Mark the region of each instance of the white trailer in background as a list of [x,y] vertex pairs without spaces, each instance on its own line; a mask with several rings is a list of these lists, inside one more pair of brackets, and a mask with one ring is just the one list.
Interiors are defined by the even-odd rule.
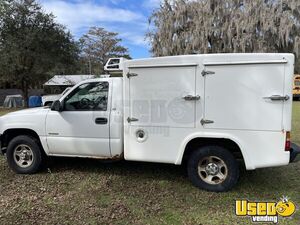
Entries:
[[249,170],[260,168],[286,165],[295,159],[299,151],[297,145],[290,146],[290,140],[292,105],[292,90],[294,59],[293,54],[213,54],[209,55],[191,55],[134,60],[110,59],[105,68],[110,71],[123,73],[123,77],[103,78],[88,80],[79,83],[52,105],[52,109],[46,108],[27,110],[9,114],[1,118],[0,127],[2,150],[6,154],[10,167],[18,173],[35,173],[42,163],[41,152],[49,156],[87,157],[103,159],[119,159],[176,164],[187,164],[189,178],[195,186],[211,191],[226,191],[233,187],[239,176],[239,161]]
[[57,100],[66,93],[75,85],[83,81],[88,79],[92,79],[96,77],[95,75],[54,75],[51,79],[44,84],[44,94],[42,97],[42,102],[43,106],[51,106],[53,102]]

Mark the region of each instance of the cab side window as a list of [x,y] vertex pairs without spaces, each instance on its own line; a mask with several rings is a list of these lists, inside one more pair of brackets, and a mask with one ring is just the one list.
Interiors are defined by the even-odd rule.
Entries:
[[64,110],[67,111],[107,111],[108,96],[109,84],[108,82],[90,82],[92,83],[87,83],[83,84],[78,87],[67,96],[64,102]]

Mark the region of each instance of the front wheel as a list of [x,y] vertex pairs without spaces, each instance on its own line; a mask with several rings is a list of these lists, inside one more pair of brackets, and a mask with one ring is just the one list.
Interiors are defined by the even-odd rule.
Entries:
[[229,190],[237,183],[239,176],[239,168],[238,163],[234,157],[231,152],[224,148],[219,146],[204,146],[192,152],[188,160],[188,175],[191,181],[195,186],[208,191],[219,192],[224,192]]
[[39,169],[41,165],[42,161],[42,154],[37,140],[29,136],[22,135],[16,137],[11,140],[8,146],[6,154],[7,156],[7,161],[10,168],[15,172],[19,174],[31,174],[36,173]]

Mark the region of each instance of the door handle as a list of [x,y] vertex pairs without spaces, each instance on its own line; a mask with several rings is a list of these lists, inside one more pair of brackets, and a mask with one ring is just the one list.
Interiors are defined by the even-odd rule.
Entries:
[[277,95],[271,95],[273,96],[265,97],[264,98],[264,99],[268,99],[274,101],[286,101],[290,99],[291,98],[287,95],[283,96]]
[[107,124],[108,123],[108,119],[106,118],[96,118],[95,121],[96,124]]

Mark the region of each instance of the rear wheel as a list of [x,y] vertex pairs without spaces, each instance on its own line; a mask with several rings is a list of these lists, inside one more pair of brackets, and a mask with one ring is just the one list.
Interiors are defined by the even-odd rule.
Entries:
[[195,186],[208,191],[220,192],[224,192],[229,190],[237,183],[239,175],[239,168],[238,163],[234,157],[231,152],[224,148],[219,146],[204,146],[192,152],[188,160],[188,174],[191,181]]
[[8,164],[13,171],[19,174],[31,174],[36,173],[39,169],[42,163],[42,154],[37,140],[29,136],[22,135],[16,137],[11,140],[9,144],[6,152]]

